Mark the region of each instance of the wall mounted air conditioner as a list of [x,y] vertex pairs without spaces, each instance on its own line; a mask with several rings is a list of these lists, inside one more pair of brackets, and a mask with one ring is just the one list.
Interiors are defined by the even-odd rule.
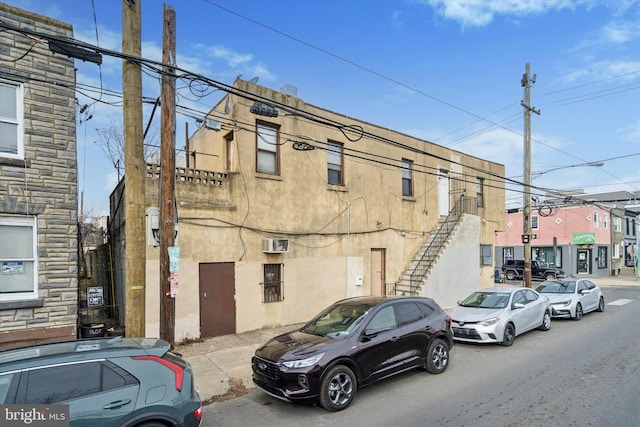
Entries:
[[262,249],[264,253],[284,253],[288,252],[289,246],[289,239],[285,239],[265,238],[262,243]]

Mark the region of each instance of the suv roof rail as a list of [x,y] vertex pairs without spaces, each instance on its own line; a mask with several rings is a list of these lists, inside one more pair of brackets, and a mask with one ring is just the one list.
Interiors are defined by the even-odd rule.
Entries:
[[121,336],[115,337],[104,337],[63,341],[59,342],[38,344],[10,349],[0,351],[0,363],[6,363],[21,360],[75,353],[96,351],[100,350],[137,349],[169,347],[167,342],[159,339],[143,338],[125,338]]

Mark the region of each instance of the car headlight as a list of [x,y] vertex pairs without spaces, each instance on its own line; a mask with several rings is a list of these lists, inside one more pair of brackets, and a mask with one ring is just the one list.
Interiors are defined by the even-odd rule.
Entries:
[[499,316],[494,318],[487,319],[478,323],[481,325],[484,326],[490,326],[495,324],[499,322],[500,320]]
[[560,304],[565,307],[569,307],[570,306],[572,301],[570,300],[566,300],[568,301],[563,301],[558,304]]
[[302,368],[312,366],[319,362],[324,355],[324,353],[321,353],[305,359],[299,360],[287,361],[283,362],[283,365],[289,368]]

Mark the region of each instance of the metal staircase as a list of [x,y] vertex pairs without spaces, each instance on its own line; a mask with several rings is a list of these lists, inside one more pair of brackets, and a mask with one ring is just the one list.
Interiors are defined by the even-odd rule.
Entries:
[[429,272],[443,252],[449,242],[453,232],[460,221],[463,214],[468,213],[475,214],[477,211],[476,199],[462,195],[457,201],[446,217],[440,219],[437,224],[428,236],[424,245],[418,250],[401,276],[399,281],[388,286],[387,293],[390,295],[419,295],[425,280]]

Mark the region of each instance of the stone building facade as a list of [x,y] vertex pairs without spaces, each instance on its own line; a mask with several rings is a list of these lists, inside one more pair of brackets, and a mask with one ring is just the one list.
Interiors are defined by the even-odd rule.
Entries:
[[73,38],[71,25],[0,3],[0,19],[2,23],[15,28],[3,28],[0,32],[0,328],[0,348],[75,338],[77,327],[78,250],[78,220],[75,87],[74,60],[51,52],[46,42],[20,31],[25,30]]

